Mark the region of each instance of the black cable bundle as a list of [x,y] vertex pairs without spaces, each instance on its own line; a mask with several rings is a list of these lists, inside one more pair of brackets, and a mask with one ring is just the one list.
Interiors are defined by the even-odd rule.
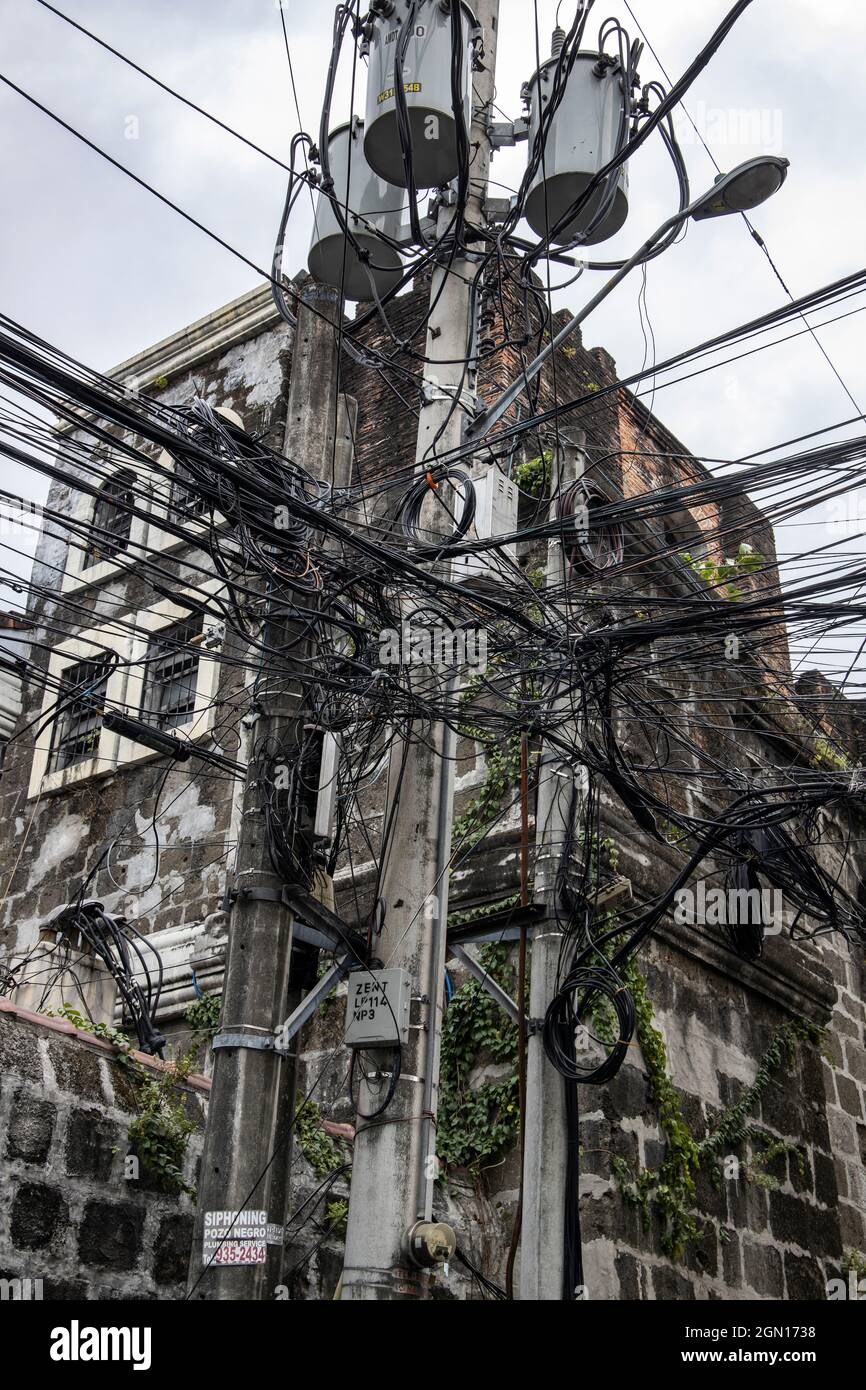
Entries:
[[[152,942],[127,920],[107,914],[101,902],[85,900],[70,907],[51,924],[61,932],[61,938],[78,934],[104,964],[115,981],[127,1013],[134,1025],[141,1050],[148,1054],[161,1056],[167,1042],[154,1023],[162,989],[163,967],[161,956]],[[144,951],[149,951],[156,961],[157,980],[155,986],[144,955]],[[144,990],[136,979],[133,957],[145,981]]]

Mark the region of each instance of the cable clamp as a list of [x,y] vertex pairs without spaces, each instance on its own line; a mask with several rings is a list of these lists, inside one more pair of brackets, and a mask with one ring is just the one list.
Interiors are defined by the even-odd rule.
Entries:
[[230,894],[232,901],[240,900],[283,903],[283,889],[271,889],[262,887],[250,888],[241,886]]
[[211,1045],[213,1050],[238,1049],[244,1049],[262,1051],[274,1051],[275,1036],[271,1034],[255,1034],[243,1032],[226,1032],[217,1034],[213,1039]]

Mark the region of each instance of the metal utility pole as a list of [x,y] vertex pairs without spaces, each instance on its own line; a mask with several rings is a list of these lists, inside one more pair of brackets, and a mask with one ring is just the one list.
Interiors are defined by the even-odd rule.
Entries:
[[[190,1296],[198,1299],[249,1300],[272,1298],[280,1280],[281,1244],[274,1237],[284,1224],[295,1093],[295,1058],[274,1051],[274,1033],[301,998],[309,949],[293,943],[293,914],[283,901],[283,881],[270,863],[258,760],[250,757],[234,876],[220,1032],[214,1040],[214,1072],[202,1166],[197,1217],[189,1280]],[[336,459],[342,457],[335,440],[339,378],[338,324],[342,306],[336,292],[308,280],[303,291],[294,340],[284,453],[317,477],[331,482]],[[272,654],[263,678],[258,716],[250,735],[250,749],[292,748],[303,699],[296,663],[300,629],[296,619],[268,607],[262,636]],[[269,1225],[274,1228],[262,1263],[261,1231]]]
[[[435,1139],[453,803],[454,750],[451,736],[441,724],[430,730],[410,732],[392,753],[385,818],[395,809],[392,835],[386,851],[381,890],[385,922],[373,950],[388,967],[406,970],[415,1002],[409,1043],[403,1047],[401,1080],[381,1123],[359,1121],[355,1146],[341,1299],[399,1301],[424,1297],[429,1277],[409,1259],[407,1236],[417,1222],[431,1220],[435,1159]],[[474,388],[474,373],[465,380],[461,363],[474,349],[472,290],[479,262],[460,256],[450,269],[438,267],[433,273],[426,351],[428,361],[416,454],[422,476],[437,456],[461,445],[465,413],[453,404],[463,390]],[[489,127],[494,97],[499,0],[482,0],[474,6],[484,39],[484,70],[473,75],[475,106],[471,135],[471,182],[466,214],[466,233],[484,224],[491,151]],[[446,236],[455,211],[446,205],[439,212],[438,233]],[[376,1094],[361,1082],[361,1109],[369,1113],[375,1108]],[[433,694],[435,677],[431,671],[428,690]]]
[[[533,1032],[528,1042],[524,1169],[524,1205],[522,1227],[519,1293],[521,1301],[561,1301],[563,1285],[567,1136],[564,1079],[547,1058],[541,1032]],[[556,991],[556,977],[562,939],[555,918],[558,877],[568,833],[575,781],[574,768],[566,754],[545,743],[540,759],[536,813],[536,850],[533,898],[547,907],[547,919],[535,929],[531,951],[530,1017],[542,1019]],[[559,498],[584,475],[583,435],[569,439],[562,436],[552,469],[549,518],[552,525],[557,522]],[[567,595],[569,560],[561,537],[553,535],[548,544],[547,589]],[[564,615],[567,611],[567,596],[561,604]],[[554,708],[564,709],[561,699]]]

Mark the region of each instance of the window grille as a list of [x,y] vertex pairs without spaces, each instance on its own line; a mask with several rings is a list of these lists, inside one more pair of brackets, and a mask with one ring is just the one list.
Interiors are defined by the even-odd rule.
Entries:
[[202,635],[202,620],[200,616],[185,620],[156,634],[147,651],[144,695],[141,716],[148,722],[162,729],[172,729],[186,723],[195,712],[200,658],[198,649],[189,645]]
[[53,725],[51,746],[47,772],[53,772],[73,766],[97,755],[102,727],[102,716],[112,662],[106,653],[65,668],[60,678],[59,711]]

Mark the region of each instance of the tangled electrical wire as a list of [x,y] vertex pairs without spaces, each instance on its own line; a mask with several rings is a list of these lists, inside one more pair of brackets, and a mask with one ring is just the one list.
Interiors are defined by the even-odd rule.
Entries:
[[[635,389],[651,378],[654,391],[780,344],[790,322],[820,313],[840,319],[866,309],[866,271],[860,271],[629,377],[545,404],[540,381],[526,391],[520,414],[480,445],[441,447],[443,426],[418,468],[413,446],[394,439],[392,467],[370,469],[358,434],[353,479],[326,482],[201,399],[172,407],[93,372],[0,315],[0,455],[82,495],[112,524],[49,505],[42,521],[74,551],[100,555],[194,615],[242,693],[227,737],[244,724],[271,864],[282,881],[311,893],[318,877],[348,866],[371,964],[381,923],[380,868],[392,845],[393,819],[369,814],[395,759],[442,724],[493,759],[523,738],[568,789],[563,841],[550,906],[562,935],[555,988],[540,1024],[546,1055],[565,1080],[569,1129],[577,1130],[577,1086],[607,1084],[622,1066],[636,1026],[627,974],[640,949],[670,918],[679,893],[702,873],[736,896],[775,887],[787,906],[785,930],[794,941],[833,934],[866,945],[864,903],[851,877],[853,828],[866,811],[866,790],[843,696],[857,659],[822,698],[804,693],[796,676],[815,648],[857,634],[866,617],[866,562],[840,544],[776,557],[771,530],[857,496],[866,460],[862,420],[846,421],[742,459],[696,459],[670,444],[655,448]],[[433,198],[439,224],[421,214],[403,69],[422,0],[410,0],[395,23],[394,81],[410,240],[381,242],[403,258],[398,282],[381,293],[329,161],[330,114],[341,53],[351,34],[357,59],[367,24],[354,3],[337,6],[318,146],[303,132],[291,140],[288,189],[268,278],[282,319],[296,328],[298,290],[282,277],[283,246],[302,190],[326,196],[348,244],[371,271],[370,304],[333,327],[346,358],[344,382],[360,399],[373,377],[399,401],[402,419],[422,411],[427,332],[434,312],[425,277],[471,259],[477,339],[467,343],[451,413],[464,408],[462,387],[472,373],[498,391],[551,333],[551,302],[537,268],[612,272],[620,263],[576,261],[611,213],[625,165],[657,130],[674,167],[681,210],[691,198],[672,113],[750,2],[735,5],[677,84],[639,83],[642,48],[615,19],[598,30],[597,61],[623,95],[612,158],[534,242],[517,235],[532,185],[543,172],[550,131],[584,47],[594,0],[580,4],[547,65],[548,89],[516,197],[502,223],[467,229],[473,151],[467,119],[461,6],[452,3],[450,96],[460,164],[451,199]],[[146,1051],[161,1050],[155,1019],[162,984],[135,926],[82,899],[66,923],[109,968]],[[80,628],[88,609],[41,570],[27,586],[34,601],[53,600],[43,632],[11,666],[48,700],[36,723],[15,735],[38,737],[92,689],[68,688],[46,667],[46,653]],[[663,889],[609,915],[601,904],[615,874],[603,868],[601,847],[612,807],[656,847],[670,873]],[[590,429],[581,480],[563,485],[548,469],[565,423],[581,426],[612,396],[642,424],[629,451]],[[485,664],[456,685],[405,657],[407,643],[434,631],[449,639],[484,633]],[[460,871],[493,841],[517,803],[501,786],[456,833],[449,868]],[[357,1071],[379,1095],[366,1123],[385,1115],[401,1076],[400,1047],[354,1063],[349,1085],[358,1111]],[[483,470],[520,495],[512,532],[481,535],[479,500]],[[763,954],[767,921],[723,920],[718,932],[745,962]],[[183,578],[136,534],[157,510],[164,534],[189,548]],[[565,1292],[582,1284],[575,1171],[569,1171]],[[297,714],[286,737],[258,737],[256,722],[290,691]],[[323,791],[334,799],[330,829],[316,823]],[[117,636],[137,634],[134,617],[105,620]],[[372,887],[353,883],[357,862],[373,863]],[[561,576],[547,563],[558,545],[566,560]],[[461,1256],[487,1294],[502,1293]],[[4,964],[3,990],[22,977]],[[662,255],[675,229],[646,256]]]

